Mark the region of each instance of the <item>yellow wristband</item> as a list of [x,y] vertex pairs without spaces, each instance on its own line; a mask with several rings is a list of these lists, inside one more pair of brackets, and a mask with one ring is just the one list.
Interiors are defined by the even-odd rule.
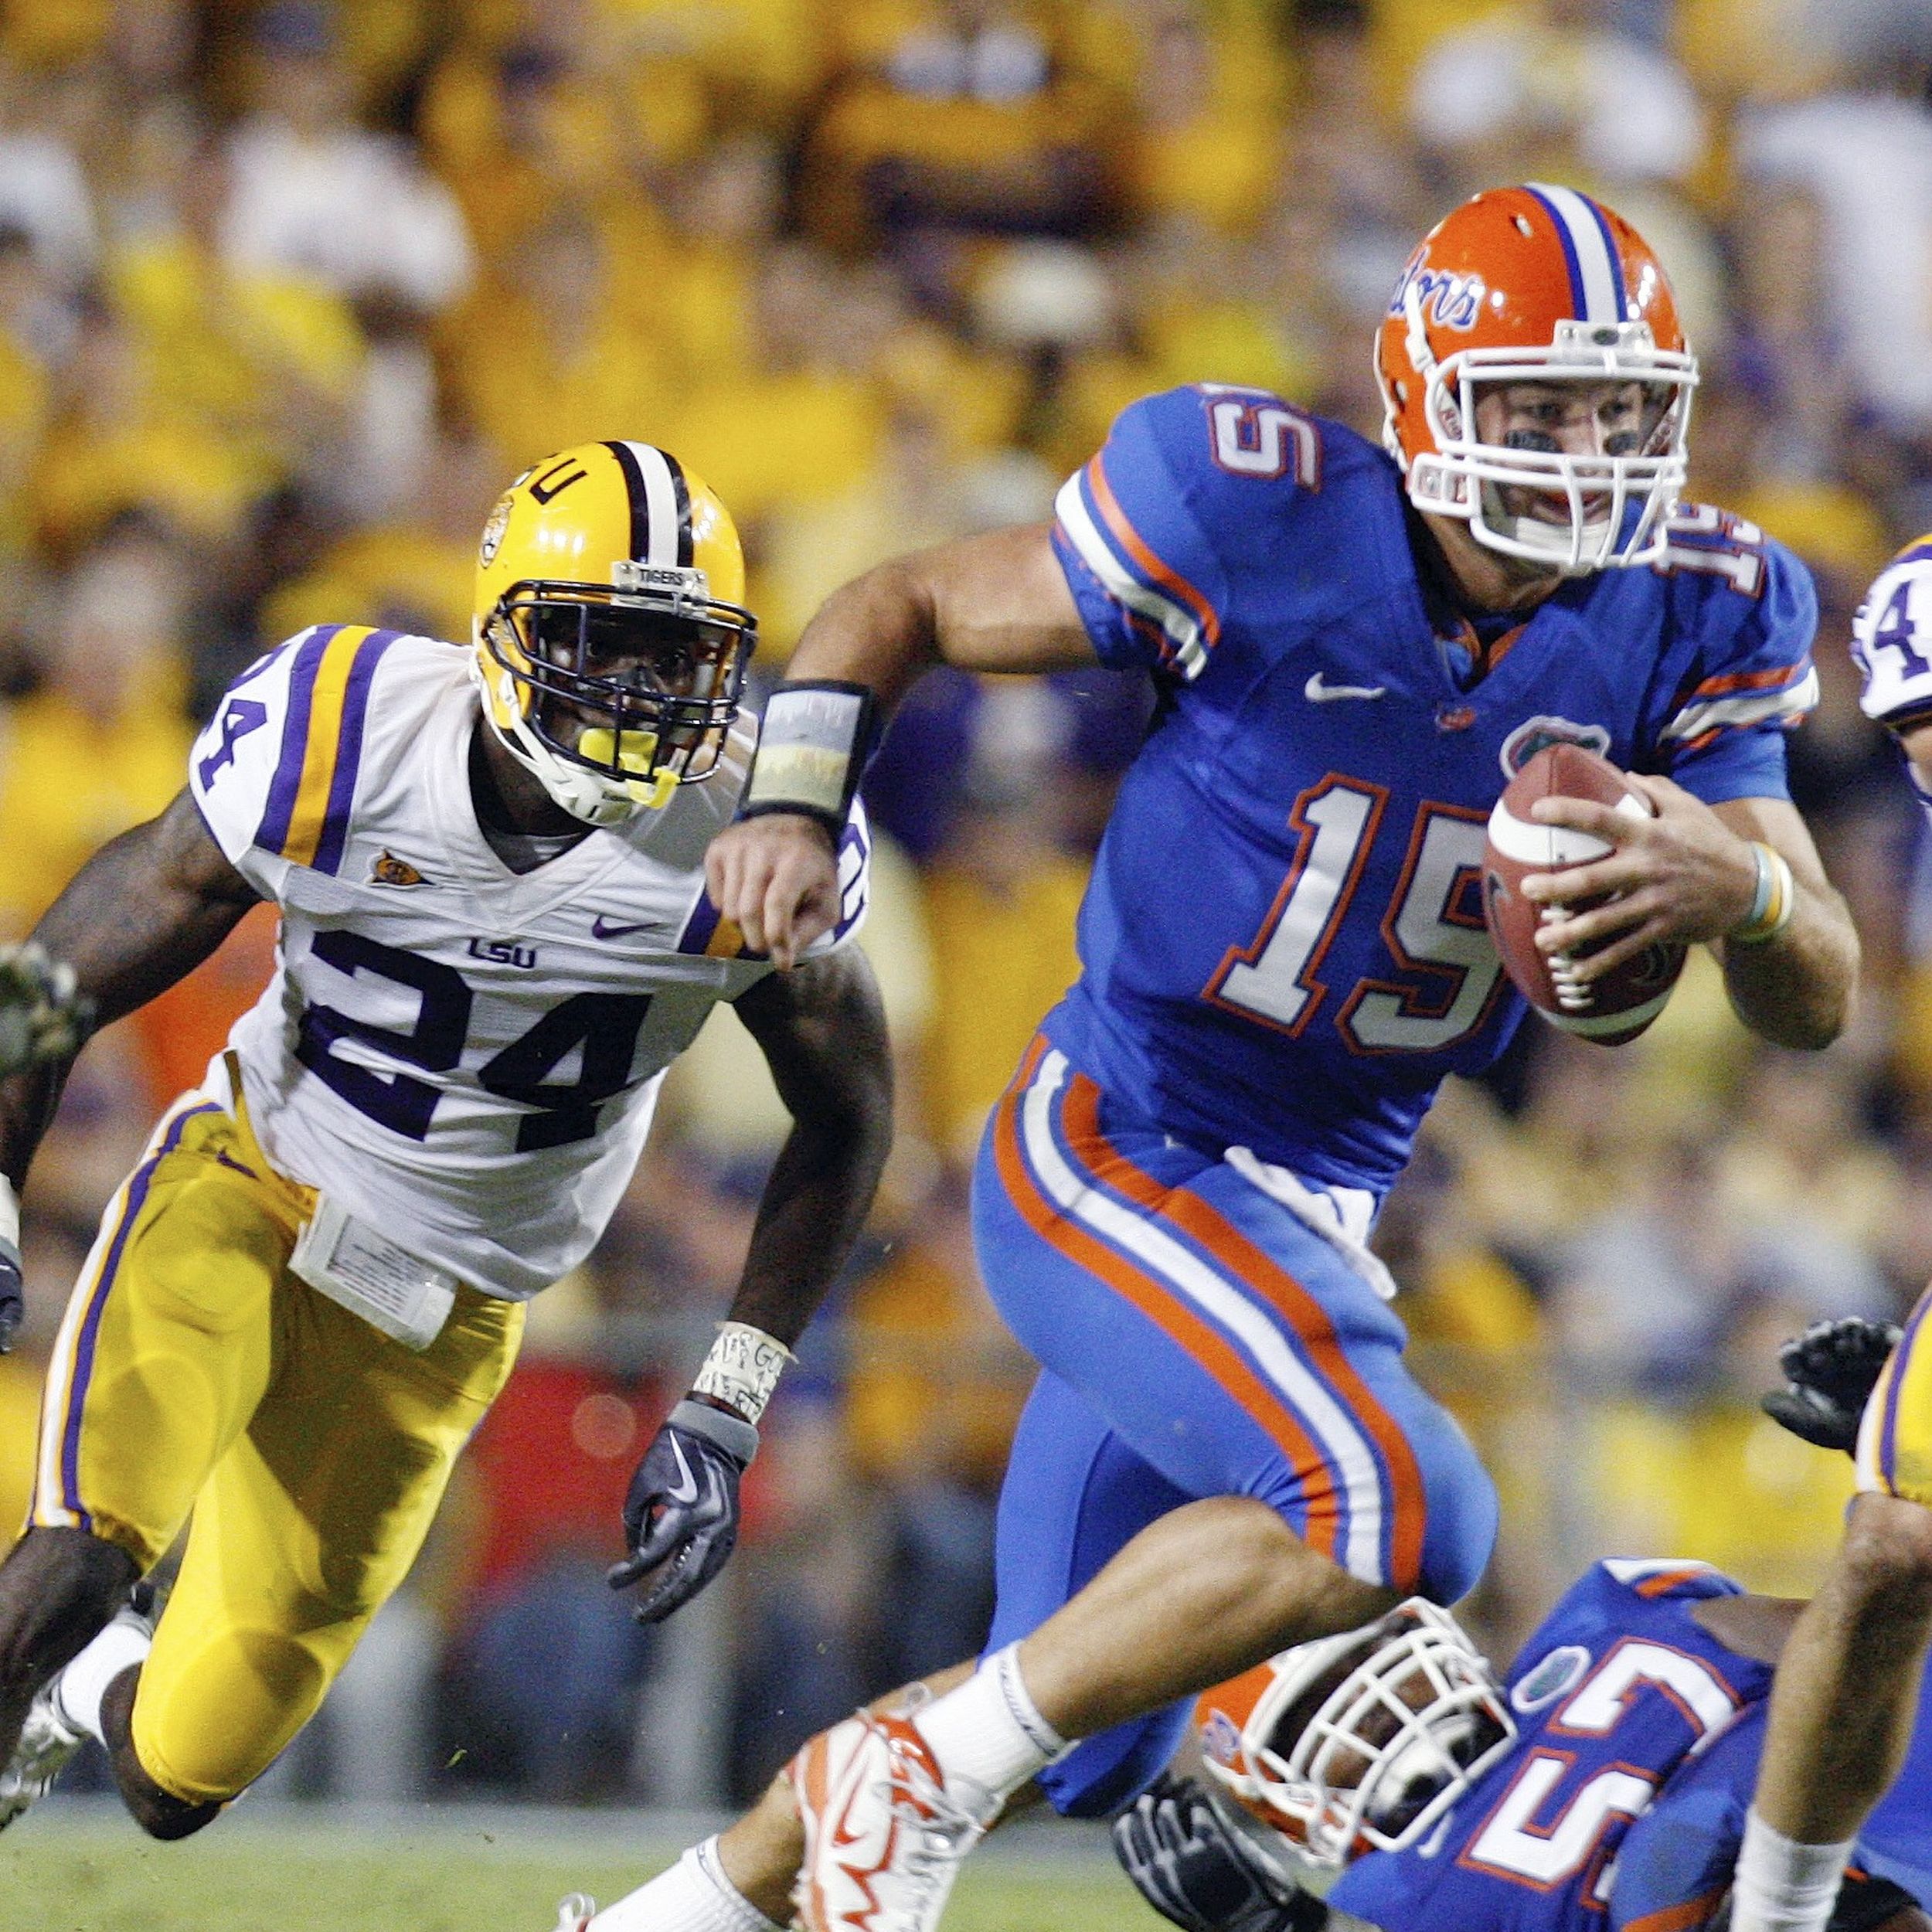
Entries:
[[1753,846],[1759,870],[1759,889],[1750,917],[1726,936],[1728,943],[1747,946],[1762,945],[1776,937],[1789,924],[1795,909],[1795,886],[1791,869],[1784,856],[1763,841],[1753,841]]

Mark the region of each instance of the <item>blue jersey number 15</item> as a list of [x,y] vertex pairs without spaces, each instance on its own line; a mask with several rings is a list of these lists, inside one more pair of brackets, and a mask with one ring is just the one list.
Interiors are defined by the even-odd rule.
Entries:
[[[1501,969],[1473,889],[1481,878],[1486,815],[1461,808],[1424,801],[1410,827],[1408,851],[1383,932],[1400,976],[1359,981],[1336,1013],[1335,1023],[1351,1050],[1365,1054],[1438,1052],[1483,1025],[1499,986]],[[1389,798],[1386,787],[1332,774],[1298,797],[1289,817],[1301,841],[1294,863],[1254,942],[1230,952],[1203,995],[1212,1002],[1298,1037],[1328,995],[1321,964],[1354,896]]]

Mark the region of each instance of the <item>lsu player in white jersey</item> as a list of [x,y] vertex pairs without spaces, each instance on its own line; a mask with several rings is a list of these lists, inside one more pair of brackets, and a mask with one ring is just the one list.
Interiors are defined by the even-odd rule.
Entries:
[[[1739,1862],[1732,1923],[1736,1932],[1816,1932],[1831,1921],[1845,1847],[1864,1833],[1874,1808],[1906,1764],[1923,1776],[1932,1747],[1913,1740],[1910,1722],[1932,1638],[1932,1287],[1911,1312],[1868,1403],[1845,1403],[1855,1428],[1858,1488],[1834,1566],[1796,1627],[1771,1699],[1766,1747]],[[1907,545],[1876,578],[1855,617],[1851,651],[1862,675],[1862,708],[1895,738],[1913,789],[1932,814],[1932,532]],[[1836,1418],[1827,1417],[1815,1440],[1826,1440]]]
[[[667,1615],[716,1573],[736,1539],[738,1483],[777,1372],[863,1222],[890,1137],[891,1073],[877,989],[851,935],[865,908],[868,852],[862,811],[848,794],[826,828],[840,855],[832,932],[789,973],[747,951],[704,893],[703,849],[739,808],[757,733],[737,699],[753,635],[736,532],[719,499],[662,450],[617,440],[570,448],[517,478],[483,531],[469,646],[344,624],[301,633],[241,675],[192,750],[185,788],[162,815],[103,847],[43,919],[22,973],[56,1009],[90,1001],[100,1022],[121,1016],[188,971],[260,900],[281,913],[277,972],[197,1089],[170,1107],[104,1219],[59,1332],[47,1379],[30,1523],[0,1572],[0,1824],[40,1794],[84,1734],[102,1740],[130,1811],[157,1838],[196,1831],[260,1774],[314,1712],[373,1614],[410,1569],[460,1451],[512,1368],[527,1299],[586,1257],[631,1179],[664,1070],[719,1001],[730,1001],[763,1050],[794,1123],[767,1185],[736,1298],[693,1387],[653,1438],[631,1487],[617,1587],[649,1580],[639,1617]],[[71,1063],[56,1026],[39,1026],[37,1063],[0,1083],[0,1260],[18,1277],[16,1196]],[[193,1512],[178,1581],[151,1634],[135,1587],[175,1540]]]

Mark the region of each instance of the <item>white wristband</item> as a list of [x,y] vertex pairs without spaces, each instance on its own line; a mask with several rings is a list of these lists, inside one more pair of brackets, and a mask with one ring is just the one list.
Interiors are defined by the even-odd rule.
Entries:
[[19,1246],[20,1209],[17,1194],[12,1183],[4,1174],[0,1174],[0,1243],[9,1246],[17,1252]]
[[692,1386],[692,1393],[713,1396],[755,1424],[762,1417],[787,1362],[792,1359],[791,1352],[771,1336],[750,1325],[727,1321],[721,1325],[719,1333]]
[[827,679],[782,685],[768,699],[740,814],[746,818],[772,811],[794,811],[815,818],[826,825],[835,840],[842,832],[851,802],[872,746],[876,703],[871,692],[863,685]]

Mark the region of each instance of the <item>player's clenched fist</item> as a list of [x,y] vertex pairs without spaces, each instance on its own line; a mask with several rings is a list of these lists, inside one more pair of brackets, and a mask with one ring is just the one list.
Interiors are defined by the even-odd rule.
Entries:
[[705,859],[709,894],[723,916],[738,926],[750,951],[767,954],[780,968],[791,968],[811,942],[832,928],[839,917],[840,900],[835,853],[832,838],[818,819],[790,812],[773,812],[730,825],[712,842]]

